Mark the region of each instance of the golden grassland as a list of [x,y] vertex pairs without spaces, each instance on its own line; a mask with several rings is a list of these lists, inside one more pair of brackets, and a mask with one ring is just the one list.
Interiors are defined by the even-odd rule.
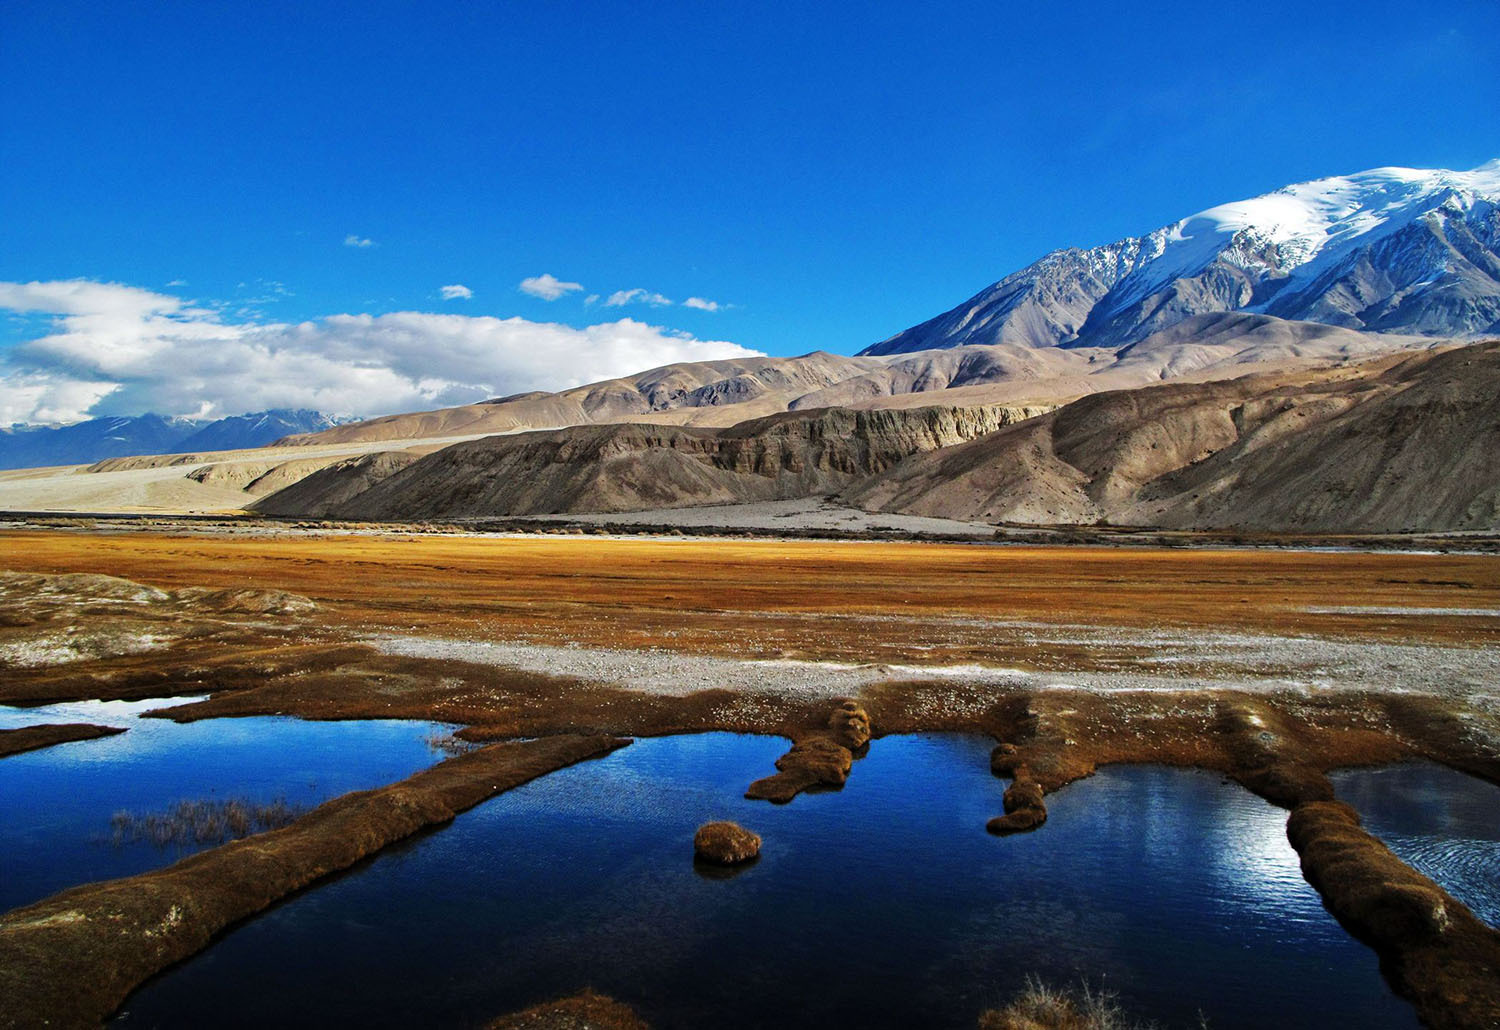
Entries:
[[[484,636],[567,640],[583,644],[627,645],[643,635],[703,654],[733,649],[706,614],[754,614],[770,639],[840,651],[871,643],[868,628],[806,616],[878,616],[890,619],[889,643],[900,646],[903,620],[974,618],[1126,626],[1151,625],[1486,644],[1500,642],[1500,618],[1485,615],[1433,617],[1429,609],[1500,610],[1500,560],[1485,555],[1164,548],[983,546],[922,543],[749,540],[323,535],[245,539],[138,532],[109,535],[46,531],[0,533],[0,565],[16,571],[105,573],[167,588],[188,586],[277,588],[310,597],[343,622],[413,631],[465,631]],[[1406,608],[1410,613],[1372,614],[1339,609]]]

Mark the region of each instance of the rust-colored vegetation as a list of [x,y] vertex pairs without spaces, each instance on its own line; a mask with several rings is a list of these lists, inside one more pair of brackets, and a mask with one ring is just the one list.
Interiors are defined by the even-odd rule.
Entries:
[[[325,617],[345,625],[444,635],[549,640],[636,647],[670,638],[678,648],[706,654],[779,653],[863,661],[922,658],[934,635],[930,620],[963,616],[1127,626],[1215,627],[1387,639],[1500,643],[1500,620],[1480,615],[1432,618],[1430,608],[1500,609],[1500,563],[1485,555],[1098,547],[1063,548],[860,542],[533,537],[498,539],[451,536],[183,536],[146,532],[81,536],[70,532],[20,531],[3,534],[7,568],[33,572],[105,572],[164,588],[254,586],[304,596],[329,609]],[[942,658],[1036,668],[1077,666],[1075,652],[1041,654],[1025,637],[991,625],[971,633],[950,626]],[[892,616],[877,638],[851,616]],[[1384,606],[1393,613],[1373,617],[1350,609]]]
[[705,824],[696,831],[694,839],[694,853],[697,860],[723,866],[737,865],[758,857],[762,843],[761,836],[730,821],[718,821]]
[[869,713],[854,699],[837,699],[823,725],[794,734],[795,741],[791,750],[776,761],[777,774],[752,782],[744,797],[753,800],[766,800],[780,804],[789,803],[798,793],[812,789],[838,789],[847,781],[854,759],[864,754],[871,737]]
[[1400,993],[1413,1001],[1427,1026],[1437,1030],[1478,1030],[1500,1026],[1500,932],[1486,925],[1432,881],[1409,867],[1360,826],[1359,816],[1351,807],[1336,801],[1312,801],[1295,808],[1288,823],[1288,836],[1300,855],[1304,876],[1322,895],[1326,906],[1349,930],[1380,953],[1383,971]]

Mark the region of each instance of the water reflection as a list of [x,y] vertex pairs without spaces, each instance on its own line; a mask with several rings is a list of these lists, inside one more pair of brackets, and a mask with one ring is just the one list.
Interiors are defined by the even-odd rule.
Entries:
[[202,846],[188,842],[161,849],[144,840],[121,846],[110,845],[111,817],[116,811],[162,812],[178,801],[243,799],[263,804],[278,800],[309,807],[338,794],[397,781],[443,757],[427,745],[427,737],[452,731],[446,724],[408,721],[310,722],[278,717],[218,719],[180,725],[164,719],[140,718],[142,712],[194,699],[175,698],[134,702],[81,702],[26,709],[0,707],[0,728],[60,722],[86,722],[127,727],[127,732],[108,738],[64,744],[0,759],[0,910],[22,905],[83,882],[128,875],[163,866]]
[[[785,750],[781,740],[713,734],[643,741],[599,761],[563,770],[470,811],[444,830],[278,908],[136,994],[127,1005],[128,1025],[315,1025],[328,1010],[363,1026],[478,1025],[489,1017],[590,985],[636,1005],[655,1027],[974,1026],[979,1012],[1017,990],[1028,972],[1061,983],[1084,976],[1120,991],[1139,1016],[1195,1027],[1200,1007],[1215,1029],[1279,1027],[1415,1027],[1413,1012],[1386,989],[1372,954],[1343,933],[1302,879],[1284,833],[1285,813],[1207,773],[1156,768],[1113,768],[1051,797],[1049,822],[1039,833],[998,839],[983,831],[1006,785],[988,774],[988,740],[932,735],[877,740],[842,792],[798,799],[785,808],[743,801],[739,794]],[[730,881],[704,880],[693,870],[691,837],[699,824],[720,817],[737,820],[765,837],[761,860]],[[275,984],[275,990],[241,992],[244,983]]]

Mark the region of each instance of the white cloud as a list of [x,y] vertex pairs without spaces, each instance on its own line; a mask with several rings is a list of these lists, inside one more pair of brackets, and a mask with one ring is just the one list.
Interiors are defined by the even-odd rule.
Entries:
[[606,306],[622,306],[634,303],[644,303],[653,306],[669,306],[674,303],[662,294],[651,292],[641,288],[617,291],[611,294],[606,302]]
[[710,312],[720,311],[723,306],[718,302],[697,297],[689,297],[683,303],[684,307],[697,309]]
[[598,302],[600,298],[600,295],[596,293],[590,293],[584,300],[585,306],[591,306]]
[[449,300],[462,299],[467,300],[473,298],[473,291],[467,286],[460,284],[452,284],[439,287],[443,300]]
[[366,237],[361,237],[356,234],[348,234],[343,241],[345,247],[364,248],[375,246],[375,242],[371,239]]
[[75,280],[25,283],[0,282],[0,309],[51,315],[49,333],[0,351],[0,423],[72,421],[98,415],[143,413],[220,415],[278,407],[306,407],[330,412],[372,415],[470,402],[515,392],[562,389],[674,362],[757,354],[730,342],[704,340],[628,318],[581,328],[526,320],[406,311],[381,315],[341,314],[299,323],[226,320],[220,313],[173,296],[122,285]]
[[549,273],[544,273],[538,276],[525,278],[517,285],[520,291],[547,301],[555,301],[567,293],[583,291],[584,287],[580,283],[563,281],[558,279]]

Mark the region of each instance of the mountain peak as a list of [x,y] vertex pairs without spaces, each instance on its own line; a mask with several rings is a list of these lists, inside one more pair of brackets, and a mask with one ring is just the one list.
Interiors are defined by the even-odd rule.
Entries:
[[1440,335],[1466,335],[1500,328],[1500,168],[1498,159],[1470,171],[1387,167],[1293,184],[1254,198],[1217,205],[1141,236],[1086,250],[1062,249],[1003,279],[955,309],[864,350],[862,354],[889,354],[969,344],[1078,345],[1123,347],[1194,315],[1243,310],[1361,329]]

